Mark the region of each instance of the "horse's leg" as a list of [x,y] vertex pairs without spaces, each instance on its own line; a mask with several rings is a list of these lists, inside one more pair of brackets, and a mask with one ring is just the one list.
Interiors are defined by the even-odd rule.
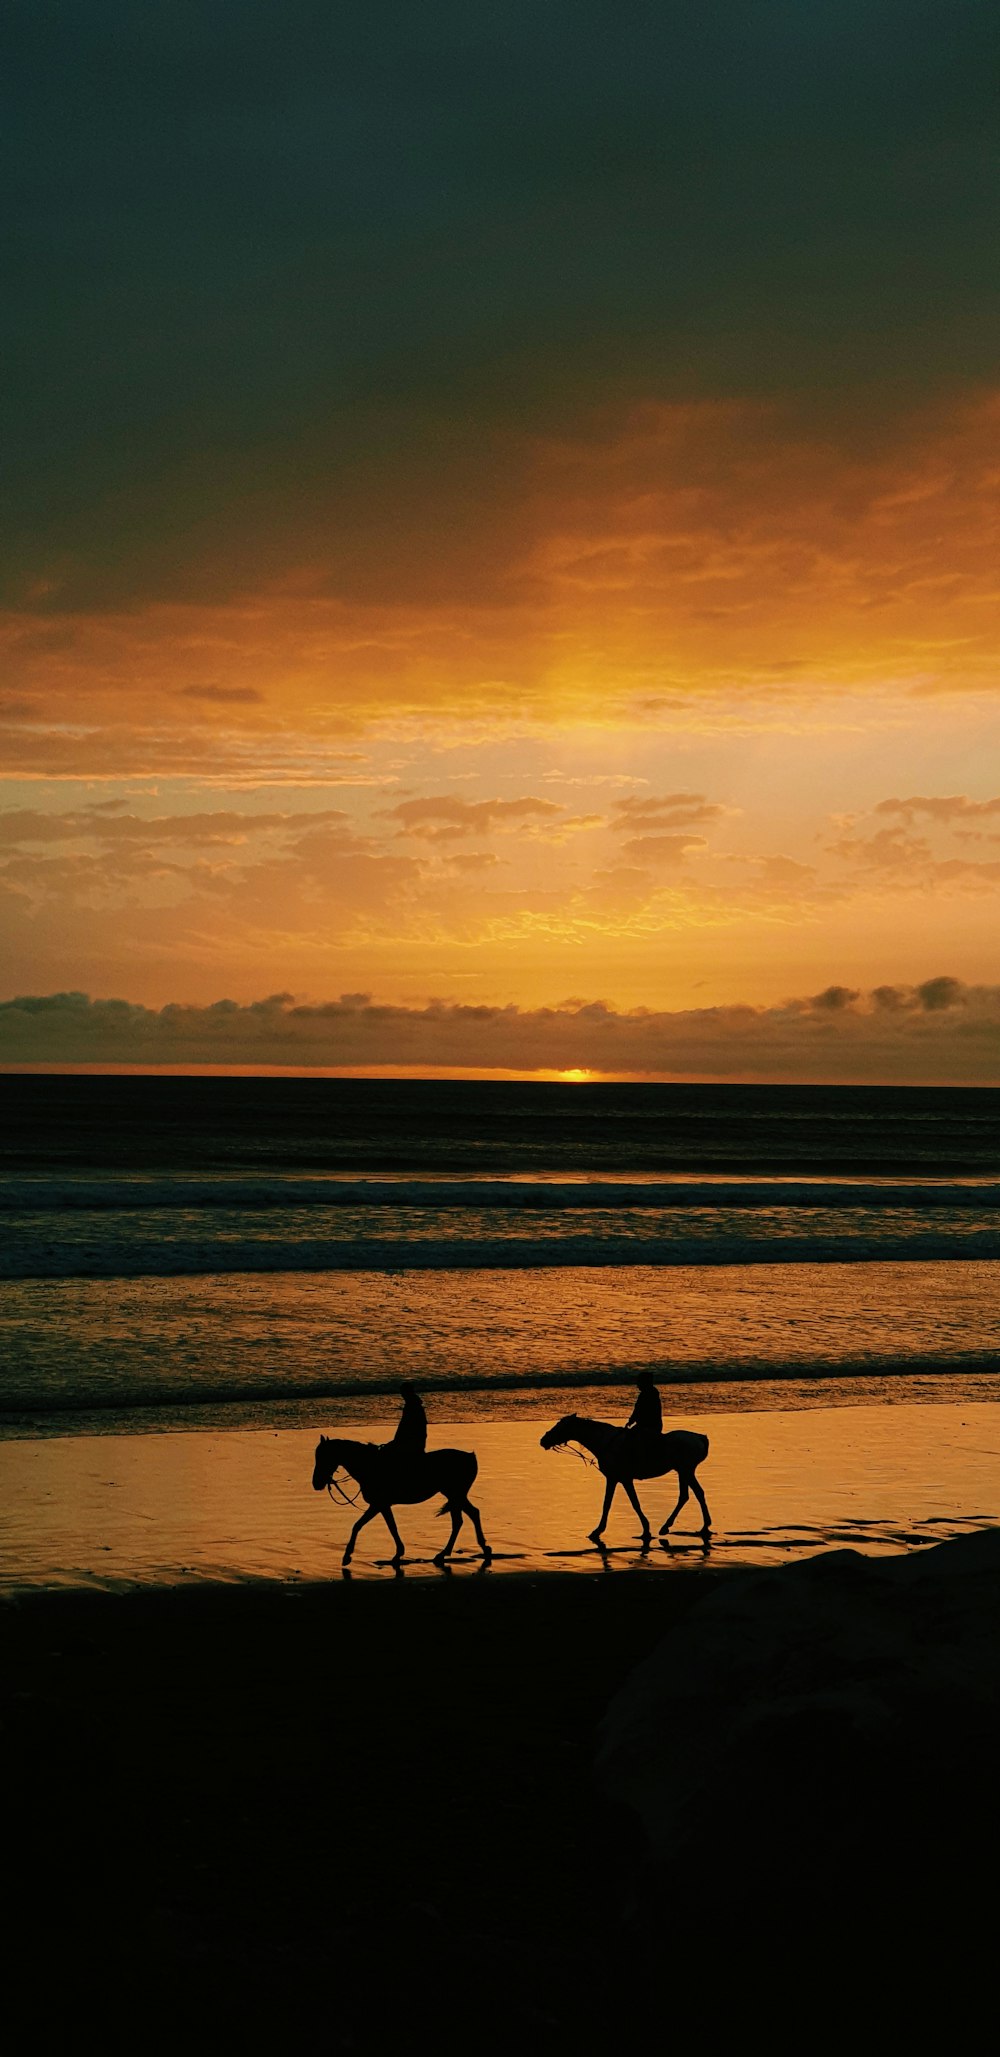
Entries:
[[689,1480],[678,1473],[679,1497],[673,1511],[661,1527],[659,1533],[662,1535],[668,1533],[689,1496]]
[[379,1510],[375,1507],[371,1506],[358,1518],[351,1531],[342,1561],[343,1566],[348,1565],[352,1558],[357,1538],[362,1528],[370,1522]]
[[387,1504],[374,1511],[380,1512],[389,1530],[396,1547],[392,1562],[399,1563],[405,1555],[403,1543],[390,1504]]
[[491,1559],[493,1553],[485,1538],[478,1509],[467,1498],[463,1504],[464,1512],[468,1514],[473,1524],[482,1555],[487,1560]]
[[703,1517],[703,1534],[709,1534],[712,1525],[708,1505],[704,1493],[696,1476],[692,1471],[690,1485],[699,1503]]
[[456,1502],[448,1502],[445,1507],[452,1521],[451,1532],[447,1542],[435,1556],[433,1561],[438,1564],[444,1564],[450,1556],[462,1524],[463,1518],[461,1504]]
[[630,1501],[640,1518],[643,1544],[648,1543],[651,1537],[651,1529],[637,1496],[634,1481],[625,1478],[622,1482],[627,1495]]
[[602,1512],[600,1520],[596,1528],[589,1535],[589,1540],[599,1543],[606,1527],[611,1506],[618,1481],[606,1476],[606,1487]]

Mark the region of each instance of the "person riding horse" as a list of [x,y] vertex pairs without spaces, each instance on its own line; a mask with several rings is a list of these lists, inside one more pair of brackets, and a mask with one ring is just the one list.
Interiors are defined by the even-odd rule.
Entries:
[[401,1387],[402,1411],[393,1439],[387,1448],[395,1467],[409,1467],[425,1455],[427,1434],[427,1417],[422,1401],[413,1385],[408,1382]]
[[631,1415],[625,1426],[643,1436],[658,1436],[662,1434],[662,1407],[659,1393],[651,1373],[641,1373],[637,1382],[637,1394]]

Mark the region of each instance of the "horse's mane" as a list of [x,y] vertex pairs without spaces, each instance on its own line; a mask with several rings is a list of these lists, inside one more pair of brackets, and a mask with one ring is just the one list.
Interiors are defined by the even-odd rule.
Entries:
[[391,1441],[380,1443],[364,1441],[359,1439],[335,1436],[321,1438],[327,1447],[336,1446],[346,1447],[357,1455],[369,1456],[374,1459],[391,1447]]
[[553,1447],[567,1448],[571,1442],[581,1440],[579,1431],[596,1430],[603,1433],[614,1434],[621,1432],[619,1424],[607,1422],[597,1417],[585,1416],[574,1412],[561,1418],[557,1426],[566,1430],[565,1441]]

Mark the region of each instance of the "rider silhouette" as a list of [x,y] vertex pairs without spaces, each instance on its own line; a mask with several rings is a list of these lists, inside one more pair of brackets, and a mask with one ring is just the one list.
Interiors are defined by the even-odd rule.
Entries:
[[422,1457],[425,1453],[427,1433],[427,1419],[423,1404],[414,1386],[408,1382],[400,1388],[403,1405],[402,1412],[390,1447],[395,1456],[408,1461]]
[[646,1434],[659,1436],[662,1432],[662,1408],[660,1396],[652,1375],[648,1373],[641,1373],[637,1382],[638,1389],[634,1407],[625,1427]]

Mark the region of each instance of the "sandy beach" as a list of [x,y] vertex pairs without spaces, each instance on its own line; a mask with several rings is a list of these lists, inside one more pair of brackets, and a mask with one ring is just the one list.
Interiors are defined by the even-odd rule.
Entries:
[[[769,1732],[757,1746],[753,1789],[783,1796],[764,1833],[753,1800],[705,1823],[680,1873],[651,1868],[640,1822],[594,1780],[598,1736],[611,1699],[649,1653],[692,1631],[712,1596],[795,1576],[784,1570],[755,1576],[708,1569],[698,1579],[587,1579],[551,1573],[486,1579],[32,1595],[2,1607],[9,1875],[17,1886],[10,1959],[50,2038],[87,2029],[112,2049],[271,2040],[289,2049],[304,2035],[342,2051],[443,2048],[598,2051],[624,2032],[703,2038],[764,2033],[780,2048],[819,2046],[854,2023],[861,2040],[961,2030],[985,1999],[993,1912],[980,1867],[995,1863],[996,1754],[957,1700],[966,1740],[898,1719],[874,1806],[870,1778],[857,1782],[852,1724]],[[855,1839],[820,1834],[803,1862],[804,1825],[848,1748]],[[793,1813],[798,1825],[792,1871],[784,1870],[781,1849]]]
[[[601,1497],[595,1470],[538,1448],[537,1422],[435,1426],[430,1442],[474,1441],[481,1461],[480,1505],[498,1556],[486,1570],[468,1549],[445,1576],[430,1561],[442,1531],[428,1506],[400,1513],[410,1555],[400,1577],[374,1537],[346,1581],[339,1560],[354,1511],[310,1490],[312,1436],[298,1431],[57,1438],[0,1445],[8,1518],[0,1582],[11,1877],[19,1883],[12,1952],[55,2035],[99,2014],[102,2040],[130,2048],[313,2036],[343,2052],[419,2047],[595,2051],[655,2020],[674,2037],[758,2034],[790,2049],[864,2016],[873,2037],[953,2029],[982,2003],[991,1903],[971,1881],[996,1849],[995,1680],[982,1684],[982,1650],[939,1672],[956,1633],[932,1573],[953,1560],[982,1620],[996,1617],[1000,1564],[960,1555],[996,1544],[997,1403],[973,1401],[717,1416],[703,1476],[718,1526],[707,1549],[689,1508],[669,1549],[638,1550],[631,1511],[621,1504],[602,1555],[586,1539]],[[905,1649],[898,1644],[900,1597],[883,1582],[931,1567]],[[643,1714],[647,1666],[666,1675],[666,1704]],[[656,1519],[674,1502],[672,1479],[641,1488]],[[663,1781],[684,1802],[663,1843]],[[645,1756],[631,1748],[637,1693]]]

